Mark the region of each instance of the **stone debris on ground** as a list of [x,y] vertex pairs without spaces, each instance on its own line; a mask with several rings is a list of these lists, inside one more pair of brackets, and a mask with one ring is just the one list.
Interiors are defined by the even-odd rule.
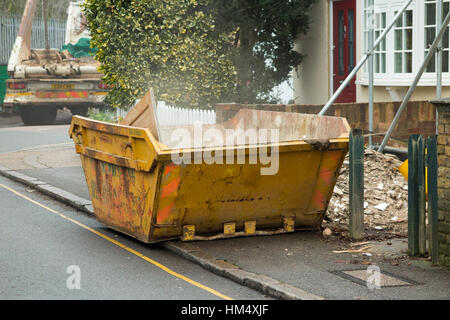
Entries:
[[[408,183],[398,170],[402,162],[394,155],[383,154],[370,149],[365,149],[364,174],[364,218],[365,228],[370,230],[387,231],[400,235],[407,235]],[[333,229],[338,229],[349,224],[349,159],[347,154],[342,167],[326,214],[324,223],[324,227],[329,227]]]

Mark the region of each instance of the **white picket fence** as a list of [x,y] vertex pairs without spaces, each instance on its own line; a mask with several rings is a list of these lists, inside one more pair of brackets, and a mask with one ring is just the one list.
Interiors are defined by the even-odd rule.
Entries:
[[[161,126],[173,126],[192,125],[196,123],[207,124],[216,124],[216,115],[214,110],[189,109],[171,106],[167,106],[164,101],[158,101],[156,113],[157,113],[158,123]],[[125,118],[127,112],[121,109],[117,109],[117,117]]]
[[191,125],[196,123],[207,124],[216,124],[216,116],[215,111],[211,110],[190,109],[168,106],[163,102],[159,100],[157,108],[157,112],[158,122],[160,126],[172,126]]

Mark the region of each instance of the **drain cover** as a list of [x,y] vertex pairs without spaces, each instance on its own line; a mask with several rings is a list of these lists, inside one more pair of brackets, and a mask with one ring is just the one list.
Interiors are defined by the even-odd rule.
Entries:
[[[381,287],[396,287],[417,285],[417,282],[382,271],[379,274],[379,283]],[[373,277],[373,273],[367,271],[367,269],[359,269],[357,270],[351,270],[333,271],[332,273],[336,274],[346,279],[354,282],[363,286],[367,286],[367,281],[369,277]]]

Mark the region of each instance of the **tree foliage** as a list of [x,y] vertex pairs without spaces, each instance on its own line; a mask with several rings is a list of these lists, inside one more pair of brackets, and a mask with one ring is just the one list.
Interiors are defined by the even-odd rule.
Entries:
[[307,32],[309,23],[308,12],[314,0],[118,0],[87,0],[85,10],[92,38],[92,44],[100,49],[96,57],[102,64],[106,82],[115,86],[107,98],[113,106],[130,106],[134,100],[142,96],[149,87],[154,87],[157,98],[178,105],[207,107],[217,102],[239,102],[244,103],[275,102],[272,89],[289,78],[289,73],[301,63],[303,56],[294,50],[294,42],[298,35]]
[[234,89],[236,74],[234,66],[228,56],[229,50],[229,34],[219,32],[215,29],[212,15],[204,11],[206,0],[174,0],[170,1],[150,0],[87,0],[85,10],[92,39],[92,45],[98,47],[96,58],[103,64],[101,70],[105,75],[105,82],[115,86],[108,96],[108,100],[112,106],[129,106],[146,92],[150,86],[154,88],[157,98],[179,105],[203,107],[213,104]]
[[303,55],[294,50],[294,42],[298,36],[307,32],[309,24],[309,11],[315,0],[211,0],[210,10],[214,15],[218,27],[225,31],[233,32],[233,61],[238,71],[239,84],[236,94],[240,102],[246,103],[265,102],[273,102],[277,99],[272,94],[273,88],[287,80],[292,69],[296,69],[303,59]]

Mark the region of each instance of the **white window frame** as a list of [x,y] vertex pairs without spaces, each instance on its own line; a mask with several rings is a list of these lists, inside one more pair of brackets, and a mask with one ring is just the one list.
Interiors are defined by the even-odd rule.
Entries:
[[[448,39],[447,40],[448,46],[443,50],[444,54],[443,55],[443,59],[445,59],[445,52],[448,54],[447,59],[448,71],[446,72],[443,71],[443,73],[450,73],[450,38],[448,34],[447,35]],[[423,0],[424,2],[424,29],[425,31],[425,27],[426,17],[425,19],[426,14],[425,7],[427,3],[432,3],[434,2],[436,4],[438,0]],[[442,19],[444,19],[446,13],[444,12],[445,2],[449,7],[450,5],[450,0],[443,0],[444,5],[442,9],[443,11],[442,13],[443,15]],[[424,51],[429,51],[425,49],[425,44],[426,34],[424,30]],[[435,75],[437,73],[433,72],[429,72],[425,69],[425,73],[430,73]],[[432,62],[436,63],[435,59],[432,59]],[[424,52],[424,56],[425,56],[427,52]],[[447,27],[448,30],[450,30],[450,27]],[[445,33],[443,37],[447,36],[446,35]],[[434,25],[434,29],[435,27],[437,25]],[[436,36],[436,31],[435,34]],[[436,65],[435,68],[436,70]]]
[[[395,73],[394,48],[394,41],[395,25],[386,36],[386,47],[387,51],[386,62],[386,74],[374,73],[374,86],[410,86],[425,58],[425,0],[414,0],[406,10],[413,10],[413,40],[412,73]],[[374,0],[375,6],[375,10],[384,11],[387,13],[387,26],[393,21],[395,15],[395,11],[399,11],[404,6],[405,0]],[[419,82],[418,86],[436,86],[436,72],[425,72]],[[367,68],[363,68],[360,79],[355,83],[358,85],[368,85],[369,79]],[[445,86],[450,86],[450,72],[442,72],[442,84]],[[360,48],[366,53],[364,32],[357,32],[361,35],[358,41],[363,44]],[[364,1],[360,1],[363,8],[359,12],[365,12]],[[365,22],[360,25],[364,28]]]

